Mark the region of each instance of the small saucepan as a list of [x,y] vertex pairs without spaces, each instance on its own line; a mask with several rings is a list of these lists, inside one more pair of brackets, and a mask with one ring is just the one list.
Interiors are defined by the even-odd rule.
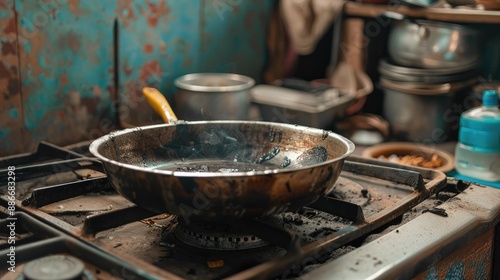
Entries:
[[254,86],[255,82],[252,78],[243,75],[228,73],[192,73],[177,78],[174,82],[176,89],[174,97],[177,112],[182,119],[190,121],[203,120],[248,120],[250,108],[250,89]]

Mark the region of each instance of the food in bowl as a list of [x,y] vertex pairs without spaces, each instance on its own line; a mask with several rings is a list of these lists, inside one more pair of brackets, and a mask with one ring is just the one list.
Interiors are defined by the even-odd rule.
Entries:
[[392,162],[410,165],[421,167],[434,169],[443,166],[444,162],[442,158],[441,158],[436,154],[432,154],[431,158],[429,159],[425,157],[411,154],[412,155],[404,155],[400,156],[393,154],[388,157],[384,155],[379,156],[378,159],[391,161]]
[[446,151],[426,146],[421,144],[417,144],[402,142],[390,142],[372,146],[366,149],[362,152],[362,156],[380,160],[390,161],[395,163],[433,169],[444,172],[450,171],[454,169],[454,159],[452,155]]

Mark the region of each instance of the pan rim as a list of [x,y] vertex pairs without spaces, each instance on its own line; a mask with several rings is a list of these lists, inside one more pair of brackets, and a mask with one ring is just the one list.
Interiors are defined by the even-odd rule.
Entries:
[[[166,124],[157,124],[132,128],[127,128],[109,133],[96,139],[90,144],[89,149],[90,153],[96,157],[104,163],[111,164],[120,167],[153,174],[180,177],[203,178],[226,177],[241,177],[258,176],[294,172],[302,170],[308,170],[315,167],[329,165],[344,159],[353,153],[355,149],[355,145],[352,141],[345,137],[332,131],[311,127],[301,125],[275,122],[257,121],[224,120],[208,121],[184,121],[180,120]],[[214,124],[245,124],[268,125],[288,128],[293,129],[301,128],[323,134],[325,131],[329,135],[323,139],[325,140],[331,137],[343,143],[347,150],[341,155],[329,160],[319,163],[296,168],[281,168],[257,171],[237,172],[196,172],[174,171],[159,169],[148,168],[121,162],[108,158],[99,153],[98,148],[104,143],[114,137],[140,130],[146,130],[164,127],[175,126],[181,124],[193,125]]]

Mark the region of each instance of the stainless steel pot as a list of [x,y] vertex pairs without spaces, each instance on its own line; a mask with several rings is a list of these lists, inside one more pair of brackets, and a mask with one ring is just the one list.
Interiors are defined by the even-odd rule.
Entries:
[[415,83],[396,83],[387,79],[381,78],[380,83],[384,90],[383,112],[384,116],[390,123],[393,136],[398,139],[408,141],[430,143],[438,143],[455,139],[458,127],[457,123],[460,113],[457,109],[462,107],[452,106],[456,104],[460,105],[461,94],[476,82],[476,78],[464,82],[452,83],[445,83],[436,85]]
[[249,90],[255,83],[253,79],[242,75],[226,73],[196,73],[182,76],[178,78],[174,81],[177,90],[174,96],[176,107],[176,111],[180,118],[186,120],[247,120],[249,117],[250,95]]
[[461,67],[472,64],[479,59],[478,42],[479,36],[476,30],[461,25],[446,23],[423,20],[397,20],[394,23],[389,34],[388,43],[388,49],[389,55],[394,62],[403,66],[425,68],[444,68]]

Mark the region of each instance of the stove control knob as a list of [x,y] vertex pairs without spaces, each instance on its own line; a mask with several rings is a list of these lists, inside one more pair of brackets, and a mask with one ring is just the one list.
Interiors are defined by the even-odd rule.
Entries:
[[65,280],[82,279],[84,274],[84,265],[82,261],[73,257],[65,255],[53,255],[33,260],[26,264],[23,270],[24,279],[29,280]]

